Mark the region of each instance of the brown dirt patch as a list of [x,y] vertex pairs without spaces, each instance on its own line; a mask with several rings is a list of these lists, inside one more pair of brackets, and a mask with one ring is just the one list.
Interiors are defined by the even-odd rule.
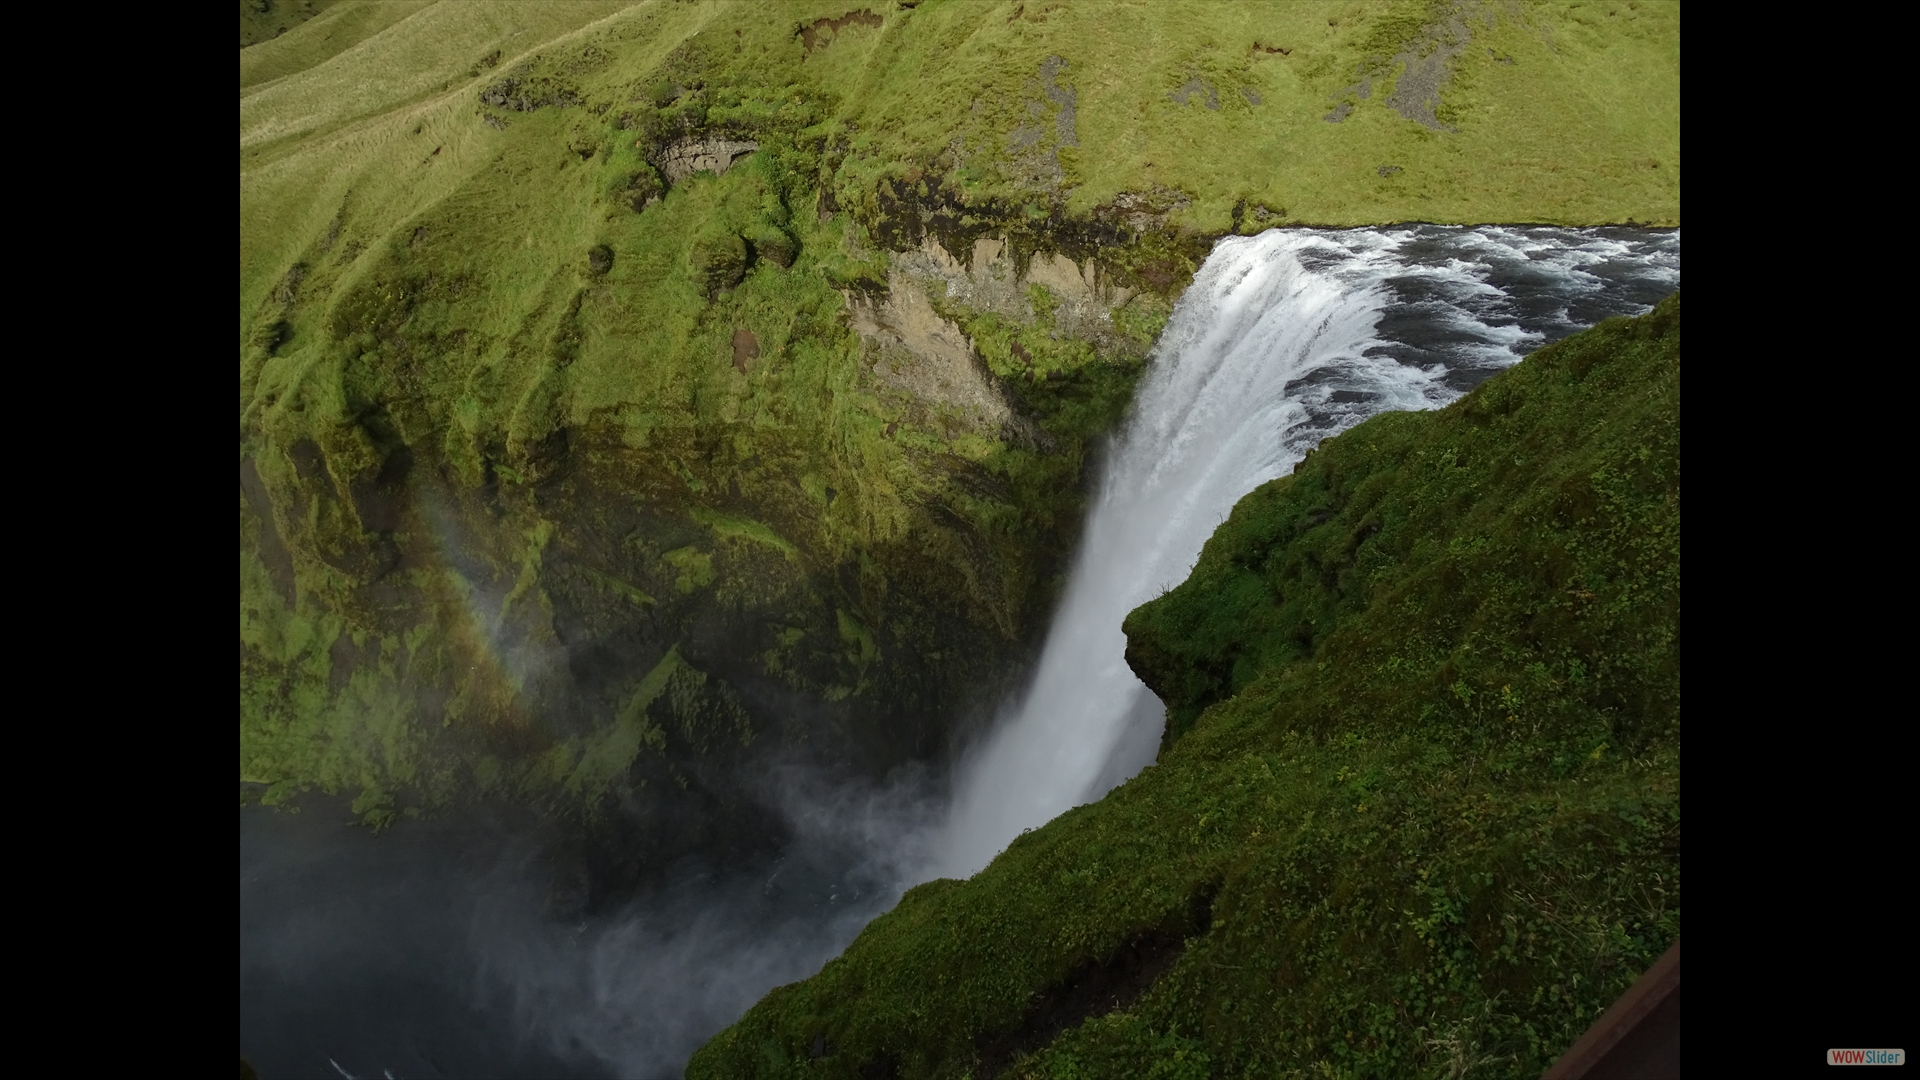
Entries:
[[733,367],[743,375],[747,373],[748,363],[759,356],[760,347],[756,337],[751,331],[743,327],[735,330],[732,341]]
[[836,18],[823,18],[801,27],[798,33],[806,50],[810,53],[831,43],[840,31],[850,25],[858,25],[878,28],[884,23],[881,15],[865,10],[859,10],[844,14]]

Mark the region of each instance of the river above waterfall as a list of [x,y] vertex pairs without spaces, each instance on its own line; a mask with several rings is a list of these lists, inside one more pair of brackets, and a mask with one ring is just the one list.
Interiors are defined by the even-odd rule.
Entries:
[[1336,231],[1278,230],[1219,242],[1177,306],[1103,466],[1074,567],[1029,689],[958,769],[951,820],[941,843],[940,873],[964,878],[982,867],[1020,832],[1103,794],[1151,761],[1159,742],[1165,711],[1126,666],[1121,624],[1128,612],[1186,579],[1204,543],[1242,495],[1288,472],[1319,442],[1382,412],[1441,407],[1532,350],[1607,317],[1643,312],[1678,286],[1678,232],[1420,226]]
[[241,1051],[268,1077],[675,1076],[690,1052],[773,987],[812,974],[915,882],[975,872],[1021,832],[1108,791],[1153,759],[1164,717],[1123,662],[1125,613],[1185,578],[1206,538],[1243,494],[1291,469],[1312,446],[1383,411],[1441,407],[1532,350],[1613,315],[1639,314],[1679,286],[1679,233],[1629,229],[1411,227],[1330,231],[1284,230],[1221,240],[1178,305],[1103,464],[1072,574],[1029,684],[944,783],[917,774],[885,787],[835,785],[807,777],[769,778],[769,800],[793,825],[794,840],[777,859],[748,866],[686,862],[657,890],[593,918],[556,918],[532,826],[509,815],[475,812],[433,821],[403,821],[380,836],[353,826],[343,800],[309,798],[298,815],[256,806],[241,809]]

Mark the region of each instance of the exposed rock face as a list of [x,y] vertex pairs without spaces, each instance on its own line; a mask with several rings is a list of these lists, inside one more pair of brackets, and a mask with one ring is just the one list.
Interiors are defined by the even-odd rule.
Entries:
[[993,433],[1005,427],[1012,418],[1012,410],[959,327],[935,312],[921,284],[895,271],[887,298],[878,303],[859,298],[851,304],[851,323],[860,336],[876,348],[871,371],[882,382],[935,405],[949,407],[974,426]]
[[1159,188],[1143,193],[1122,192],[1114,197],[1106,214],[1110,219],[1119,221],[1136,233],[1167,229],[1172,215],[1188,208],[1193,200],[1185,193],[1174,189]]
[[752,140],[739,140],[687,138],[668,145],[654,162],[664,175],[669,185],[677,184],[696,172],[708,171],[722,175],[740,158],[759,149],[759,143]]
[[1089,258],[1083,267],[1059,253],[1037,253],[1029,262],[1025,282],[1046,287],[1060,303],[1055,315],[1056,326],[1062,333],[1097,340],[1105,334],[1111,334],[1111,312],[1124,305],[1133,294],[1132,290],[1115,285],[1106,278],[1095,261]]
[[884,299],[849,298],[852,326],[874,351],[870,371],[879,382],[947,412],[981,433],[997,437],[1012,436],[1042,446],[1048,442],[1031,421],[1016,411],[961,327],[934,308],[933,295],[948,303],[1030,325],[1040,318],[1031,289],[1036,285],[1046,289],[1050,333],[1116,349],[1128,347],[1112,323],[1112,313],[1134,296],[1132,290],[1113,284],[1091,258],[1084,267],[1058,252],[1035,252],[1022,272],[1004,239],[983,238],[974,243],[970,263],[963,263],[930,236],[918,248],[896,255],[889,271],[889,291]]
[[931,237],[917,249],[895,257],[896,272],[908,281],[944,284],[946,301],[1025,322],[1035,317],[1029,290],[1033,284],[1045,287],[1057,303],[1053,316],[1056,331],[1062,335],[1086,339],[1100,345],[1118,344],[1110,315],[1135,295],[1132,290],[1114,284],[1091,258],[1084,267],[1059,253],[1041,252],[1032,255],[1023,271],[1017,264],[1004,239],[983,238],[975,241],[969,264],[963,264]]

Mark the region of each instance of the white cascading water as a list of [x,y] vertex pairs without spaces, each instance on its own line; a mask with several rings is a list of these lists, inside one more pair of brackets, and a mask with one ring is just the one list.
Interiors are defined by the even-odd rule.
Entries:
[[[1138,390],[1132,413],[1111,449],[1067,587],[1028,692],[961,766],[935,873],[962,878],[978,871],[1020,833],[1111,790],[1154,758],[1165,710],[1125,664],[1122,622],[1129,611],[1185,580],[1206,540],[1245,493],[1288,472],[1319,441],[1383,411],[1436,408],[1529,349],[1606,315],[1638,312],[1678,283],[1678,233],[1625,235],[1560,229],[1417,229],[1281,232],[1221,240],[1180,300]],[[1391,314],[1407,332],[1383,336],[1383,319]]]

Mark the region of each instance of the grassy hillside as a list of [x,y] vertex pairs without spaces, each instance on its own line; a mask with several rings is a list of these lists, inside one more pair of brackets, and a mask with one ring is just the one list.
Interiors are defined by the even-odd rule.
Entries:
[[288,39],[283,32],[265,35],[259,43],[246,41],[249,12],[258,15],[259,0],[242,0],[243,45],[240,54],[240,89],[244,94],[284,75],[302,72],[332,58],[427,7],[434,0],[316,0],[296,6],[273,0],[265,17],[268,21],[289,10],[302,16],[300,22],[312,17],[314,23]]
[[[650,3],[372,5],[339,9],[241,57],[242,311],[290,267],[300,247],[326,232],[351,189],[356,223],[375,235],[393,229],[486,164],[511,136],[478,114],[477,92],[520,63],[582,102],[572,119],[602,132],[661,90],[708,109],[726,90],[749,114],[714,117],[713,127],[752,127],[755,113],[779,113],[799,90],[816,137],[834,144],[821,181],[877,215],[887,180],[894,198],[942,191],[970,206],[998,198],[1028,213],[1112,211],[1161,195],[1173,221],[1204,232],[1265,223],[1360,224],[1400,220],[1678,223],[1678,5],[1662,3],[1486,5],[1464,20],[1447,19],[1451,6],[1374,3],[1189,4],[929,3],[887,9],[816,35],[796,32],[867,11],[842,4]],[[1393,58],[1411,45],[1435,47],[1456,20],[1472,33],[1438,92],[1446,130],[1436,130],[1391,108]],[[1359,105],[1337,124],[1325,120],[1350,96]]]
[[251,46],[283,36],[290,30],[336,6],[342,0],[240,0],[240,47],[243,52]]
[[[241,779],[269,800],[311,786],[356,792],[369,821],[476,791],[617,816],[653,857],[769,831],[728,777],[749,756],[791,751],[870,770],[939,754],[970,706],[996,699],[1046,615],[1078,521],[1088,447],[1119,413],[1172,301],[1217,234],[1284,223],[1429,221],[1678,222],[1678,11],[1672,4],[1107,3],[525,2],[336,4],[241,52],[239,300]],[[673,163],[720,146],[743,148],[730,167],[685,171]]]
[[1208,543],[1190,579],[1128,618],[1129,662],[1168,703],[1175,722],[1159,762],[1110,795],[1023,836],[974,879],[920,885],[813,979],[776,990],[693,1058],[689,1076],[1117,1077],[1462,1075],[1536,1077],[1680,932],[1679,733],[1679,298],[1636,320],[1613,320],[1540,351],[1441,412],[1382,415],[1326,443],[1294,472],[1247,495]]

